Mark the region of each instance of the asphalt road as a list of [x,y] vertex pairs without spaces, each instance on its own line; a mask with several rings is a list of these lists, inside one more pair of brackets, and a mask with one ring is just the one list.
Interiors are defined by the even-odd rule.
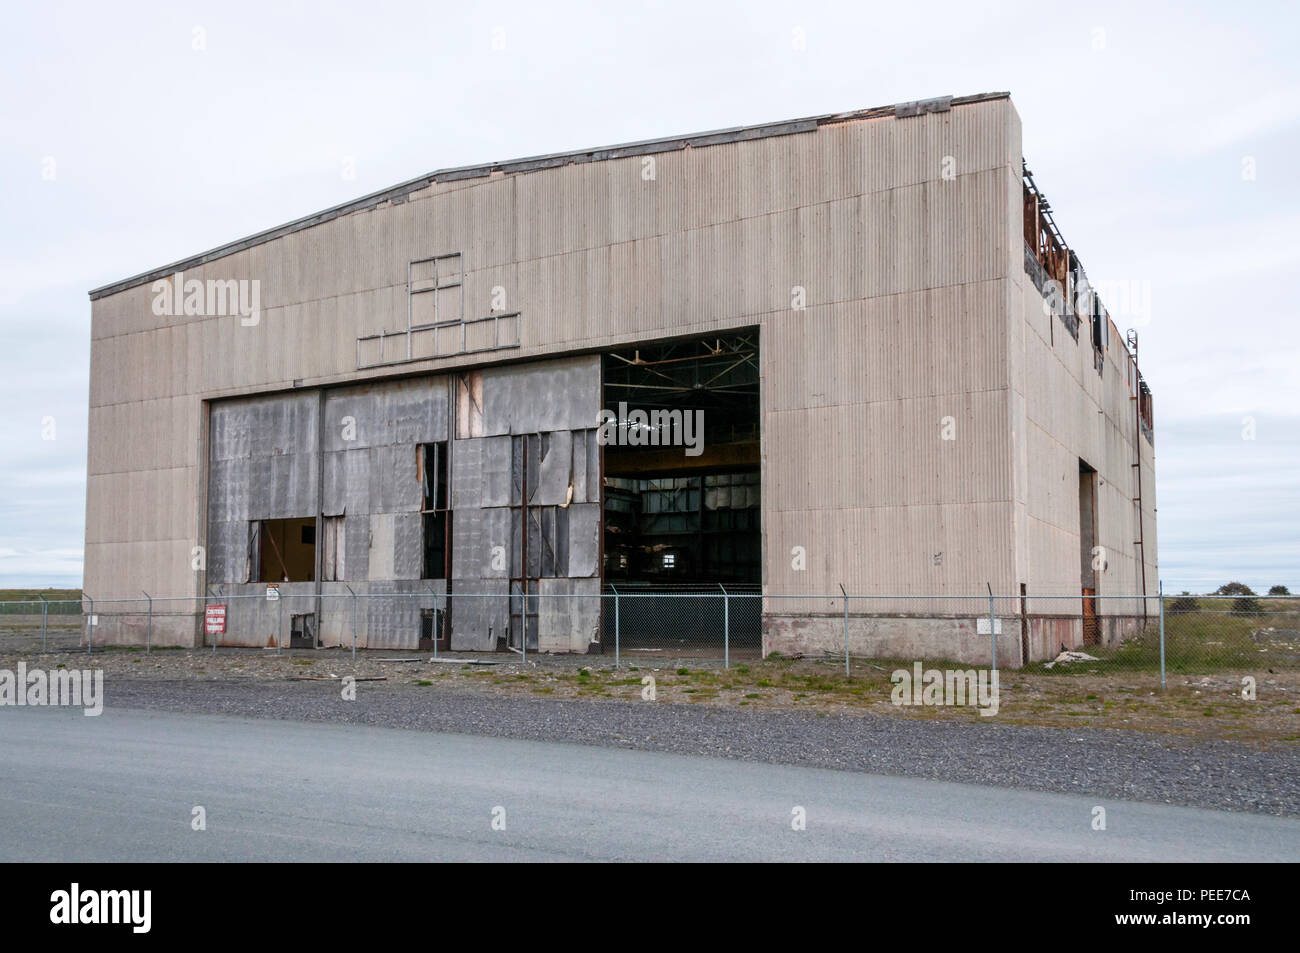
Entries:
[[[115,709],[90,719],[76,709],[0,709],[0,861],[271,860],[668,860],[915,861],[1022,860],[1295,860],[1300,858],[1300,821],[1266,816],[696,756],[340,724],[308,723]],[[1106,808],[1106,831],[1091,829],[1096,805]],[[195,806],[204,808],[207,830],[192,830]],[[795,806],[804,808],[807,829],[792,830]]]

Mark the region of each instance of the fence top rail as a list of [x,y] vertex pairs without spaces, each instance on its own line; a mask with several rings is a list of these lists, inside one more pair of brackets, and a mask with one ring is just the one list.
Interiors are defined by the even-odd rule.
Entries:
[[[1036,602],[1125,601],[1167,602],[1192,601],[1209,604],[1206,608],[1252,599],[1261,603],[1295,602],[1300,609],[1300,595],[1192,593],[1098,593],[1094,595],[1075,593],[860,593],[773,593],[728,586],[691,591],[635,588],[609,589],[591,593],[542,593],[532,589],[527,593],[512,592],[482,593],[441,592],[431,589],[402,593],[346,592],[278,592],[278,598],[288,602],[297,599],[491,599],[506,596],[545,599],[601,598],[680,599],[827,599],[838,602],[846,598],[856,601],[928,602],[977,602],[987,606],[990,598],[997,602]],[[110,606],[124,603],[173,602],[226,602],[235,599],[259,599],[273,603],[277,597],[266,597],[265,592],[247,593],[216,593],[185,595],[137,595],[119,598],[93,598],[86,594],[79,598],[58,599],[40,598],[12,599],[0,598],[0,611],[25,606],[39,608],[43,606]]]
[[858,601],[931,602],[939,601],[968,602],[987,605],[990,599],[997,603],[1081,601],[1087,599],[1100,602],[1117,600],[1173,603],[1177,599],[1228,605],[1239,600],[1257,600],[1263,603],[1294,601],[1300,609],[1300,596],[1264,595],[1173,594],[1101,593],[1085,597],[1079,593],[975,594],[950,594],[808,593],[777,593],[728,588],[699,591],[657,591],[634,588],[590,593],[496,592],[447,592],[430,589],[407,592],[280,592],[269,599],[264,591],[239,593],[216,593],[175,596],[105,598],[0,600],[0,612],[7,607],[81,605],[107,606],[128,603],[218,603],[236,600],[288,601],[323,599],[465,599],[527,596],[540,599],[632,599],[736,599]]

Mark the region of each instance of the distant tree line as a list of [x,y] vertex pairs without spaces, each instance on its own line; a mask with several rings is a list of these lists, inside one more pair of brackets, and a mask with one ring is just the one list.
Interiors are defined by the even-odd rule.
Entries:
[[[1235,615],[1261,615],[1265,609],[1256,597],[1256,593],[1247,585],[1234,581],[1221,586],[1211,595],[1235,597],[1230,612]],[[1166,610],[1167,615],[1178,615],[1198,611],[1197,599],[1185,591],[1168,603]],[[1268,596],[1291,596],[1290,590],[1284,585],[1273,585],[1268,591]]]

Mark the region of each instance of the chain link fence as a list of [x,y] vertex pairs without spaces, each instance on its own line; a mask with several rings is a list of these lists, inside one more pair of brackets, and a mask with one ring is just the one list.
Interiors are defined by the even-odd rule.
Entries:
[[82,599],[29,599],[0,601],[0,651],[19,653],[74,650],[84,646],[86,629]]
[[603,606],[602,648],[607,652],[612,645],[617,663],[626,658],[709,658],[721,660],[725,667],[734,659],[758,659],[762,657],[763,632],[761,586],[725,584],[689,586],[638,585],[621,583],[606,588]]
[[449,654],[512,652],[520,656],[601,655],[617,666],[653,658],[709,658],[724,665],[767,657],[834,658],[871,660],[876,665],[930,663],[1015,669],[1040,674],[1170,673],[1196,675],[1300,671],[1300,597],[1243,595],[1113,596],[976,595],[966,596],[807,595],[763,594],[757,586],[642,586],[620,583],[592,592],[524,591],[522,585],[491,592],[446,593],[438,590],[356,593],[344,584],[330,584],[341,591],[315,593],[313,583],[270,586],[264,591],[202,597],[142,597],[124,600],[29,599],[0,601],[0,652],[28,653],[201,646],[208,651],[261,649],[278,653],[322,649]]

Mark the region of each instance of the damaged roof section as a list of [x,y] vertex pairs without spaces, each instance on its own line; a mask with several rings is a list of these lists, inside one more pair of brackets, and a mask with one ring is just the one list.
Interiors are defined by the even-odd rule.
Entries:
[[[1066,243],[1054,219],[1051,206],[1022,158],[1024,270],[1074,340],[1079,341],[1080,318],[1087,318],[1090,327],[1095,369],[1101,374],[1104,368],[1104,353],[1111,347],[1111,318],[1096,289],[1089,281],[1079,257]],[[1117,342],[1125,354],[1121,363],[1132,399],[1137,402],[1139,425],[1149,442],[1153,441],[1153,395],[1138,366],[1136,331],[1130,329],[1126,341]]]
[[349,214],[389,203],[400,204],[411,194],[438,183],[484,178],[494,174],[513,174],[579,164],[816,131],[818,127],[862,120],[911,117],[931,112],[945,112],[954,107],[1010,98],[1009,91],[998,91],[958,97],[949,96],[784,121],[698,133],[435,171],[392,187],[255,234],[156,269],[89,291],[91,301],[206,263]]

